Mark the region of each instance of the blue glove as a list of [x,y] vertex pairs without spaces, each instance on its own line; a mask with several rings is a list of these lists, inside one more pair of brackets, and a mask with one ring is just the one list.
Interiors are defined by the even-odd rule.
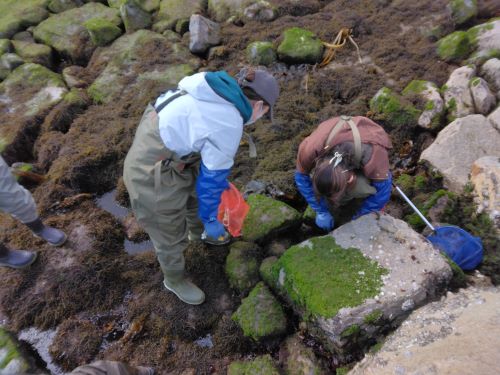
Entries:
[[229,169],[221,170],[209,170],[202,162],[200,166],[200,173],[196,182],[196,189],[199,206],[198,214],[202,223],[206,224],[212,222],[217,219],[218,209],[221,199],[222,192],[229,187],[227,180],[230,171]]
[[392,175],[393,174],[389,173],[389,178],[385,180],[371,183],[376,189],[376,193],[366,198],[363,202],[361,207],[358,211],[353,217],[353,220],[358,218],[363,215],[373,212],[380,211],[386,204],[389,200],[391,195],[392,189]]
[[214,239],[217,239],[221,237],[225,237],[226,233],[225,229],[223,225],[220,221],[216,220],[214,220],[203,224],[207,235],[208,236]]
[[326,231],[331,231],[333,228],[334,224],[334,220],[331,214],[327,211],[328,212],[320,212],[316,214],[316,217],[315,222],[318,227]]

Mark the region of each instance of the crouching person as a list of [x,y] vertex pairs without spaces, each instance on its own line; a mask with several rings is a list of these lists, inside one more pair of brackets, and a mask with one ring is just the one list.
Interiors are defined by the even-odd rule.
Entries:
[[388,150],[393,148],[389,137],[382,127],[365,117],[357,116],[353,117],[345,116],[340,116],[328,120],[322,123],[306,138],[300,144],[297,157],[295,177],[296,186],[309,205],[316,213],[315,221],[317,226],[326,231],[332,230],[335,222],[331,210],[344,210],[355,199],[362,199],[361,207],[354,213],[353,219],[365,214],[381,210],[389,200],[392,188],[392,178],[389,168]]
[[181,80],[176,90],[167,92],[157,98],[155,104],[147,107],[136,132],[135,138],[124,164],[124,181],[129,193],[131,205],[137,219],[152,240],[164,277],[164,286],[184,302],[190,304],[202,304],[205,298],[204,292],[187,279],[184,273],[185,263],[183,253],[188,244],[188,238],[194,240],[203,238],[206,242],[217,245],[228,243],[230,238],[222,223],[217,220],[217,213],[221,195],[228,186],[227,178],[242,136],[243,126],[252,123],[271,111],[279,94],[279,85],[272,75],[262,70],[245,70],[234,79],[224,71],[194,74]]

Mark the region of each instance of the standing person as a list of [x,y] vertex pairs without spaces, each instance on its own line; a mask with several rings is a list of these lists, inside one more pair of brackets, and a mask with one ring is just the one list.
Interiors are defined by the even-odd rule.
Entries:
[[329,232],[334,226],[334,219],[329,209],[347,205],[352,200],[358,198],[364,199],[359,210],[354,215],[353,219],[368,213],[381,210],[389,200],[392,188],[392,178],[389,168],[388,150],[393,148],[389,137],[382,127],[365,117],[359,116],[352,117],[346,116],[332,118],[320,124],[316,130],[301,142],[297,156],[295,180],[298,189],[307,202],[316,213],[315,221],[317,226]]
[[[2,157],[0,157],[0,210],[9,213],[15,218],[23,223],[37,236],[42,238],[50,244],[54,246],[61,246],[66,240],[66,235],[58,229],[47,226],[46,227],[38,216],[35,203],[29,191],[19,185],[12,175],[8,166]],[[36,258],[36,252],[23,250],[16,250],[8,249],[4,244],[0,242],[0,266],[4,266],[14,268],[24,268],[32,264]]]
[[208,243],[218,245],[227,243],[230,238],[224,227],[217,217],[221,194],[228,186],[227,178],[242,136],[243,127],[256,121],[267,113],[271,114],[279,93],[279,86],[274,77],[265,71],[243,69],[235,79],[223,71],[198,73],[184,78],[179,83],[177,90],[167,92],[158,97],[154,106],[148,105],[136,132],[135,138],[126,158],[124,166],[124,181],[129,193],[131,205],[136,217],[151,238],[164,276],[164,286],[184,302],[190,304],[202,304],[205,298],[204,292],[186,278],[184,272],[185,263],[183,253],[188,243],[188,231],[190,239],[202,239]]

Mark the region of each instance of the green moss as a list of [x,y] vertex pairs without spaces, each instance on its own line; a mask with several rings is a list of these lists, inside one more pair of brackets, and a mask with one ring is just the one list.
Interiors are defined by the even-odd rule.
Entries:
[[288,296],[304,313],[305,318],[316,316],[328,318],[334,317],[340,308],[358,306],[366,299],[377,295],[382,285],[381,275],[387,274],[387,270],[381,267],[375,262],[365,257],[360,250],[352,248],[345,249],[337,245],[334,238],[330,236],[313,238],[302,244],[290,247],[272,267],[273,280],[280,290]]
[[369,352],[373,354],[377,353],[383,346],[383,342],[378,342],[370,348]]
[[229,255],[226,259],[225,270],[227,276],[231,287],[241,292],[248,292],[259,280],[259,274],[257,261],[255,258],[255,245],[251,243],[239,242],[235,242],[231,247]]
[[455,98],[451,98],[447,104],[446,103],[447,117],[448,122],[451,122],[455,120],[456,118],[457,117],[453,114],[456,112],[457,106],[456,100]]
[[259,273],[261,277],[269,286],[274,287],[275,287],[274,282],[272,275],[272,267],[274,263],[278,260],[278,258],[274,256],[267,258],[263,260],[259,268]]
[[402,174],[396,179],[395,183],[402,189],[405,194],[410,195],[412,195],[414,184],[414,180],[412,176],[407,174]]
[[15,343],[8,333],[1,328],[0,329],[0,350],[7,352],[2,356],[2,360],[0,362],[0,369],[4,369],[12,360],[16,359],[22,362],[22,370],[28,370],[28,365],[23,358],[22,355],[16,346]]
[[347,328],[341,333],[341,337],[344,338],[346,338],[358,335],[359,334],[361,330],[359,326],[360,325],[354,324]]
[[388,123],[394,127],[407,126],[416,126],[418,118],[422,112],[409,103],[408,103],[402,98],[393,93],[389,88],[384,87],[370,100],[370,109],[374,112],[380,114]]
[[315,221],[316,216],[316,212],[308,205],[306,209],[303,214],[303,221],[309,224],[313,224]]
[[242,304],[231,318],[238,323],[242,329],[245,336],[249,337],[257,341],[270,337],[277,336],[285,333],[286,329],[286,317],[281,306],[273,296],[263,282],[259,282],[246,298],[242,300]]
[[427,81],[419,80],[412,80],[406,87],[403,91],[403,95],[414,94],[418,94],[426,90],[428,82]]
[[11,44],[10,40],[6,39],[0,39],[0,56],[11,51]]
[[46,8],[48,0],[0,0],[0,38],[10,38],[17,32],[27,28],[32,25],[36,25],[49,16],[49,13]]
[[468,56],[472,50],[472,46],[469,37],[469,33],[462,31],[457,31],[441,39],[437,43],[437,53],[442,60],[449,61],[458,61],[462,60]]
[[428,179],[423,175],[416,175],[414,179],[414,189],[417,191],[421,191],[426,189],[428,185]]
[[247,56],[247,60],[252,64],[257,65],[270,65],[275,62],[277,58],[276,53],[271,42],[259,41],[248,44],[246,51]]
[[371,312],[364,317],[364,323],[367,324],[375,324],[382,318],[383,314],[382,310],[376,309]]
[[336,369],[336,374],[334,375],[347,375],[350,370],[350,368],[346,366],[342,367],[340,367]]
[[431,101],[427,101],[424,107],[424,110],[429,111],[433,110],[435,108],[435,104],[434,101],[430,100]]
[[457,289],[466,287],[467,283],[467,279],[465,274],[463,270],[445,253],[444,252],[440,252],[450,266],[452,270],[453,275],[451,281],[450,279],[449,287],[454,290],[458,290]]
[[465,23],[476,16],[478,12],[477,0],[451,0],[449,2],[452,14],[452,18],[456,25],[461,25]]
[[474,86],[474,87],[480,84],[481,80],[479,79],[481,78],[475,77],[470,80],[470,86]]
[[[422,195],[422,197],[414,199],[414,203],[424,216],[427,216],[428,212],[437,202],[440,198],[444,196],[448,196],[452,201],[448,204],[452,206],[454,200],[456,200],[456,195],[453,193],[443,189],[440,189],[432,194],[430,197],[426,194]],[[416,213],[414,213],[406,217],[408,223],[419,231],[425,227],[425,223],[421,219]],[[448,210],[452,209],[449,205]]]
[[274,364],[271,357],[268,353],[267,355],[260,356],[251,361],[245,362],[240,361],[231,363],[228,367],[227,375],[279,375],[280,373],[277,368]]
[[482,65],[483,63],[492,58],[500,58],[500,49],[488,49],[490,50],[483,51],[479,51],[471,55],[467,62],[469,62],[478,66]]
[[92,42],[97,46],[104,46],[108,44],[114,40],[121,35],[121,29],[112,22],[106,19],[102,18],[93,18],[84,22],[83,25],[88,31],[90,35]]
[[321,60],[323,53],[323,45],[322,43],[313,32],[297,27],[293,27],[284,31],[283,40],[278,47],[277,51],[280,59],[285,62],[294,64],[297,63],[316,63]]

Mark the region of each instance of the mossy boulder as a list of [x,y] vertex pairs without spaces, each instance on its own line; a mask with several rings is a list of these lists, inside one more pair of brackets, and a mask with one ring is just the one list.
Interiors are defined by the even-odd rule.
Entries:
[[439,40],[437,43],[437,53],[440,58],[446,61],[452,62],[460,61],[466,58],[471,52],[472,48],[468,33],[463,31],[456,31]]
[[260,266],[259,269],[259,273],[262,279],[263,280],[269,285],[273,285],[272,267],[274,264],[278,259],[275,255],[270,257],[266,258],[262,261]]
[[437,86],[432,81],[412,80],[403,91],[403,96],[415,96],[419,99],[416,108],[421,111],[421,113],[417,121],[419,126],[426,128],[436,129],[440,127],[444,112],[444,101]]
[[108,44],[114,40],[121,35],[122,31],[117,25],[110,21],[106,19],[98,18],[93,18],[83,23],[89,34],[92,41],[94,45],[99,46],[104,46]]
[[323,363],[317,358],[312,349],[304,345],[297,334],[286,339],[280,349],[280,358],[284,357],[284,367],[287,375],[326,375],[329,373]]
[[283,36],[283,40],[278,47],[277,51],[279,59],[287,63],[294,64],[307,63],[314,64],[322,60],[321,59],[323,54],[323,45],[320,39],[312,32],[308,30],[296,27],[285,30]]
[[0,38],[10,38],[17,32],[39,23],[48,17],[49,13],[46,8],[49,0],[2,0],[0,3]]
[[50,68],[53,62],[52,59],[52,49],[48,46],[41,44],[34,43],[18,40],[13,40],[12,43],[14,50],[24,61],[39,64]]
[[79,0],[51,0],[48,4],[48,10],[52,13],[60,13],[71,9],[76,8],[82,4]]
[[279,336],[285,333],[287,324],[285,315],[282,307],[263,282],[259,282],[246,298],[242,299],[242,304],[232,316],[232,319],[237,322],[243,331],[244,335],[256,341],[261,341]]
[[272,64],[277,61],[277,56],[272,43],[263,41],[257,41],[249,44],[246,49],[247,59],[251,64],[258,65],[263,65],[267,66]]
[[139,6],[138,6],[134,0],[127,0],[124,4],[119,7],[120,14],[124,24],[127,33],[131,33],[141,29],[145,29],[150,27],[152,23],[152,17],[150,13],[144,10]]
[[418,124],[418,119],[422,113],[403,97],[395,93],[390,89],[386,87],[382,87],[370,101],[370,110],[380,119],[384,120],[386,124],[394,128],[398,128],[402,126],[414,126]]
[[160,7],[158,14],[156,15],[155,22],[153,29],[158,32],[162,32],[168,29],[173,29],[180,22],[189,22],[189,18],[194,14],[204,14],[206,9],[206,1],[202,0],[161,0]]
[[90,34],[84,24],[88,20],[97,18],[107,20],[116,26],[120,25],[122,21],[117,10],[107,7],[103,4],[91,2],[86,4],[81,7],[72,9],[52,16],[35,27],[33,34],[36,40],[52,47],[64,56],[70,59],[75,63],[80,64],[86,63],[97,46],[92,42]]
[[259,269],[256,257],[257,253],[255,244],[240,241],[231,245],[229,254],[226,259],[225,270],[229,283],[231,287],[242,293],[246,293],[256,285],[259,280]]
[[[160,0],[134,0],[134,3],[142,9],[150,13],[156,11],[160,6]],[[108,4],[110,7],[119,9],[122,5],[126,3],[128,0],[107,0]]]
[[11,43],[9,39],[0,39],[0,56],[11,51]]
[[0,58],[0,66],[4,68],[9,72],[20,66],[24,64],[24,60],[18,55],[14,53],[4,53]]
[[244,241],[258,242],[263,240],[273,234],[299,224],[301,215],[298,211],[286,204],[263,195],[257,194],[251,194],[247,199],[250,209],[245,219],[242,231]]
[[0,374],[18,374],[27,373],[30,368],[28,361],[24,358],[20,350],[16,341],[11,337],[9,333],[2,328],[0,328]]
[[224,22],[228,20],[232,17],[242,17],[245,8],[250,5],[257,2],[256,0],[208,0],[208,12],[211,18],[218,22]]
[[227,375],[280,375],[280,372],[269,354],[265,354],[267,355],[260,356],[250,361],[240,361],[232,362],[228,367],[227,371]]
[[473,18],[477,16],[478,12],[477,0],[450,0],[449,7],[451,11],[452,21],[457,25],[461,25],[467,22]]
[[496,18],[488,22],[470,28],[467,33],[472,46],[473,52],[469,58],[468,62],[480,65],[489,59],[494,58],[500,58],[500,18]]

